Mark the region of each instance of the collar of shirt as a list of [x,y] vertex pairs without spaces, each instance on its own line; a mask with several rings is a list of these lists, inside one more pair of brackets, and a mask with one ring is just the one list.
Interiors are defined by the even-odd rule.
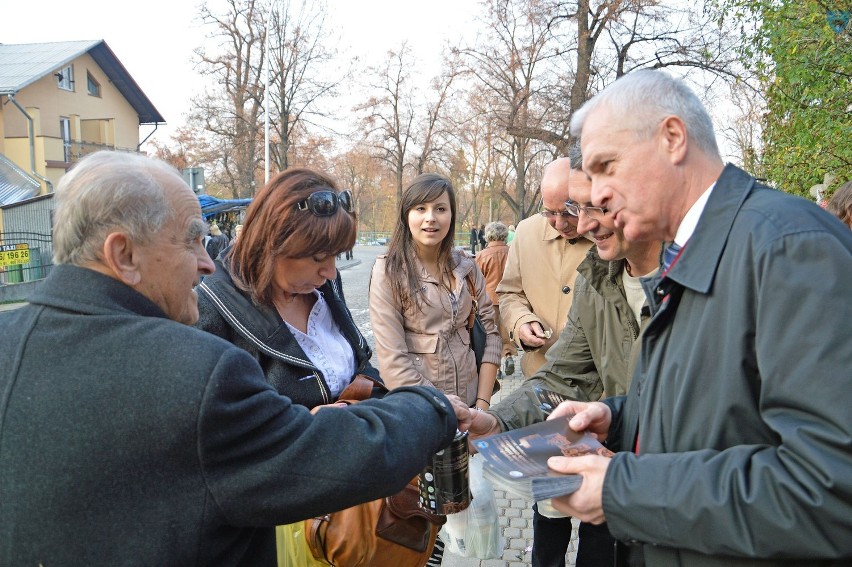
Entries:
[[691,236],[694,232],[703,211],[706,205],[710,195],[716,184],[714,182],[696,201],[690,208],[678,227],[675,237],[674,242],[682,247],[686,244]]
[[317,300],[310,313],[307,326],[307,333],[303,333],[288,323],[286,323],[299,345],[311,361],[323,375],[332,395],[336,398],[352,379],[356,369],[354,352],[351,346],[341,332],[321,292],[314,290]]

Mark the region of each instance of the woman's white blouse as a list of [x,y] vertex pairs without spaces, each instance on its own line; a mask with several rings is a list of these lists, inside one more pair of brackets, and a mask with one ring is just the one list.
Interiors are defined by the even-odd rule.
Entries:
[[321,293],[315,289],[317,299],[308,317],[307,333],[304,333],[287,323],[288,327],[307,356],[324,376],[332,394],[335,398],[349,385],[356,371],[356,365],[354,352],[351,346],[343,335]]

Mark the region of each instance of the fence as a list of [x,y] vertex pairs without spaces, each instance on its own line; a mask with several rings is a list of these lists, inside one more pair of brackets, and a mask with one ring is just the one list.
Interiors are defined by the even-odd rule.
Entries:
[[12,232],[0,232],[0,283],[7,284],[20,283],[39,280],[47,276],[52,266],[52,257],[53,253],[51,235],[35,232],[16,231]]
[[[358,231],[357,244],[364,245],[387,245],[392,235],[391,231]],[[455,235],[455,245],[458,247],[469,248],[470,242],[470,234],[467,230],[461,232],[457,231]]]

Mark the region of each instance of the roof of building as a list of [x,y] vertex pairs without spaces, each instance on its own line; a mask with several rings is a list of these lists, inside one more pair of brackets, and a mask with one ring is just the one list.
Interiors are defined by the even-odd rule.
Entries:
[[151,124],[166,123],[164,119],[134,80],[103,39],[78,41],[24,44],[0,44],[0,95],[13,95],[30,84],[49,74],[53,74],[75,59],[86,53],[91,56],[138,114],[140,124]]
[[252,198],[238,199],[221,199],[205,194],[199,194],[198,197],[204,218],[207,218],[218,213],[246,209],[251,202]]
[[0,205],[4,205],[17,202],[37,195],[41,185],[4,156],[0,153]]

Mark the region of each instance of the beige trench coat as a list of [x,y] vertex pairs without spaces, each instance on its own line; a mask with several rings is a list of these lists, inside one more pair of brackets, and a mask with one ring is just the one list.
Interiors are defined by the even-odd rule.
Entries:
[[552,329],[552,337],[541,347],[534,350],[527,350],[521,360],[521,366],[524,376],[531,377],[545,362],[545,353],[556,341],[567,320],[567,315],[573,299],[573,289],[578,267],[593,243],[580,236],[573,245],[563,237],[541,215],[537,214],[520,222],[516,230],[516,235],[509,247],[509,253],[503,277],[497,288],[501,318],[513,341],[522,348],[518,335],[518,328],[525,323],[536,321],[542,324],[545,330]]
[[453,292],[458,299],[458,310],[454,316],[448,291],[419,265],[421,286],[419,291],[429,302],[421,312],[415,309],[404,314],[392,293],[386,273],[386,255],[379,256],[373,267],[369,289],[369,309],[380,373],[388,388],[417,385],[433,385],[444,393],[457,395],[472,406],[477,398],[478,375],[466,325],[472,305],[465,278],[469,271],[473,273],[480,315],[488,335],[483,361],[499,365],[501,345],[491,302],[486,292],[484,278],[472,259],[460,252],[456,252],[457,266],[454,271],[455,285]]

